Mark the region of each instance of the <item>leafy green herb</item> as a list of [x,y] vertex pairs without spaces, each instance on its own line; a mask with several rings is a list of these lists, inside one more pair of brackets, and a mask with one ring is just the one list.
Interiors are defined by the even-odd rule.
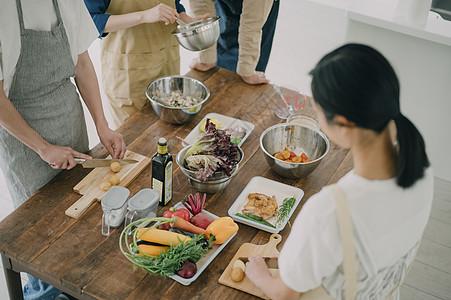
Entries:
[[279,212],[277,217],[276,226],[278,227],[289,215],[296,201],[297,200],[293,197],[289,198],[286,198],[284,199],[282,204],[279,209]]
[[247,219],[252,221],[257,222],[264,225],[269,226],[273,228],[275,228],[277,227],[262,218],[258,216],[251,214],[246,214],[236,213],[237,216]]
[[[167,277],[175,274],[186,260],[189,260],[195,263],[209,252],[209,248],[203,248],[200,242],[204,237],[204,235],[196,235],[187,242],[175,246],[171,246],[165,254],[160,252],[160,256],[156,257],[146,255],[142,256],[138,256],[137,238],[136,235],[137,229],[135,228],[132,232],[132,240],[128,234],[134,224],[148,222],[160,222],[151,227],[155,227],[160,224],[167,223],[168,218],[145,218],[129,224],[122,232],[119,241],[120,248],[125,257],[133,263],[134,268],[139,267],[151,274],[156,274]],[[127,247],[124,249],[123,244]]]

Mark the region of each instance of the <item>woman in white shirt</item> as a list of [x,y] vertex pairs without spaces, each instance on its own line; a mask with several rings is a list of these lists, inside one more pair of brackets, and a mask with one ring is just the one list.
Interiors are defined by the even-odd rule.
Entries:
[[[74,78],[79,91],[93,118],[100,140],[114,158],[123,158],[126,149],[123,137],[109,128],[103,112],[97,80],[87,49],[98,34],[90,16],[81,0],[48,0],[44,1],[18,0],[2,1],[0,13],[0,108],[0,164],[6,178],[15,207],[19,206],[63,169],[72,169],[75,165],[75,158],[91,158],[82,152],[88,151],[88,140],[84,116],[79,96],[70,78]],[[53,299],[62,292],[29,275],[29,281],[24,290],[25,299]]]
[[[425,150],[425,145],[420,133],[410,121],[400,112],[398,79],[388,61],[378,52],[370,47],[357,44],[347,44],[331,52],[321,59],[312,71],[312,92],[319,111],[319,120],[323,131],[338,145],[352,150],[354,168],[336,184],[344,191],[350,212],[355,242],[357,283],[355,299],[384,299],[389,296],[399,299],[398,285],[413,259],[429,217],[433,195],[433,174]],[[331,188],[326,187],[308,200],[296,219],[279,257],[280,278],[273,278],[269,272],[261,257],[251,257],[246,267],[246,276],[272,299],[294,299],[307,292],[321,287],[332,299],[346,299],[345,276],[343,270],[343,251],[336,213],[338,209]],[[397,142],[393,143],[388,126],[393,120],[396,125]]]

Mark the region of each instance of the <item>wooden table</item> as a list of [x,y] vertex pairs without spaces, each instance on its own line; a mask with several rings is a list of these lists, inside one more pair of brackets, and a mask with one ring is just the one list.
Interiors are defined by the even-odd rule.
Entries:
[[[242,243],[265,244],[271,234],[242,224],[237,235],[214,260],[195,282],[188,286],[184,286],[169,278],[149,275],[140,269],[133,271],[132,265],[119,250],[118,241],[122,226],[115,230],[106,238],[101,233],[101,206],[97,203],[93,205],[78,220],[65,216],[65,210],[81,197],[72,191],[73,187],[91,171],[78,166],[72,170],[64,171],[45,186],[0,223],[0,250],[11,299],[22,299],[22,293],[19,272],[27,272],[79,299],[178,299],[182,294],[184,299],[198,298],[245,299],[253,297],[245,293],[219,284],[217,280]],[[168,124],[158,119],[150,106],[135,114],[117,130],[124,135],[128,149],[149,157],[156,153],[156,143],[159,137],[167,137],[169,150],[174,157],[182,147],[176,136],[185,137],[206,114],[214,112],[252,122],[256,127],[242,147],[245,156],[238,172],[224,192],[208,195],[205,209],[219,216],[226,216],[229,208],[252,177],[261,176],[302,188],[306,194],[291,219],[292,223],[307,199],[326,185],[335,182],[351,168],[352,161],[347,150],[339,149],[332,142],[330,152],[315,171],[304,179],[292,180],[281,178],[270,170],[259,147],[260,134],[267,128],[283,121],[275,116],[273,103],[277,97],[271,85],[250,86],[246,84],[234,73],[223,69],[216,68],[204,73],[191,71],[188,75],[204,82],[212,92],[210,98],[193,121],[181,126]],[[173,199],[168,206],[159,208],[158,216],[171,205],[178,203],[189,193],[194,193],[185,176],[174,163],[173,185],[174,191]],[[143,188],[150,187],[151,169],[149,165],[128,187],[133,195]],[[91,150],[93,157],[105,157],[108,152],[100,145]],[[284,239],[289,235],[290,226],[280,232]]]

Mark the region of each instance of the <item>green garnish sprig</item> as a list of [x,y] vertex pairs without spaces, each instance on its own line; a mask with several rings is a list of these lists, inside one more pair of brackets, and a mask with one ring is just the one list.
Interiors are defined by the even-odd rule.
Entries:
[[281,225],[283,222],[289,215],[296,201],[295,197],[290,197],[292,198],[286,198],[284,199],[282,204],[279,209],[279,212],[277,218],[276,225],[277,227]]

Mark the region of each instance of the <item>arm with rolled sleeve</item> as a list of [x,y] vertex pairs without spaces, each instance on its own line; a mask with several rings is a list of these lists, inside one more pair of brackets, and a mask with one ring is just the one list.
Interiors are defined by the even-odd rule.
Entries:
[[256,67],[258,63],[260,55],[260,49],[262,34],[262,29],[267,19],[273,4],[273,0],[261,0],[257,1],[253,0],[243,0],[242,14],[241,14],[238,40],[239,44],[239,57],[237,67],[237,73],[241,76],[252,76],[255,72]]

